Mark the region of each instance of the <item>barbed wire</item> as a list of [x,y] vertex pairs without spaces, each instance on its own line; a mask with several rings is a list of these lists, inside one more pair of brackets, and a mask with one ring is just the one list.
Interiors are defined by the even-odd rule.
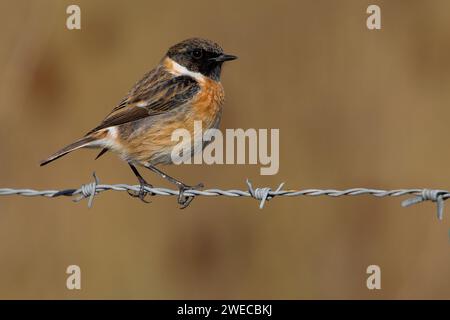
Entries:
[[[270,187],[254,188],[251,183],[247,178],[247,190],[240,190],[234,189],[224,190],[218,189],[196,190],[187,190],[183,192],[183,196],[190,197],[205,196],[210,197],[215,196],[238,197],[250,197],[260,201],[259,209],[262,209],[267,201],[280,196],[288,197],[307,196],[317,197],[318,196],[326,196],[333,197],[367,195],[378,197],[391,197],[414,196],[403,201],[401,206],[406,207],[426,201],[431,201],[437,204],[437,216],[439,220],[443,220],[444,201],[450,197],[450,192],[446,190],[434,189],[407,189],[385,190],[365,188],[354,188],[342,190],[328,189],[283,190],[283,182],[273,191]],[[116,191],[137,192],[141,191],[141,185],[115,184],[111,185],[107,184],[100,184],[98,179],[94,172],[94,181],[83,185],[79,188],[75,189],[53,190],[43,190],[0,188],[0,196],[17,195],[31,197],[40,196],[52,198],[62,196],[75,196],[74,202],[77,202],[83,199],[88,199],[88,207],[92,207],[94,197],[100,193],[111,190]],[[179,190],[175,190],[166,188],[144,186],[144,191],[153,196],[179,196]]]

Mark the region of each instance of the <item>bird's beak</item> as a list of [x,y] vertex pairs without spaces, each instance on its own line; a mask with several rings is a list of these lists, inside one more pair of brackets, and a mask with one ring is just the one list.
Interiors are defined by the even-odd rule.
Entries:
[[219,62],[229,61],[237,59],[238,57],[233,55],[225,54],[221,54],[220,56],[209,59],[212,61]]

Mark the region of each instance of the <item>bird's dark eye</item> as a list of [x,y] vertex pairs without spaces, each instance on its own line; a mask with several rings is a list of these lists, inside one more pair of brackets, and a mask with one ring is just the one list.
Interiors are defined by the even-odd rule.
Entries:
[[192,57],[196,59],[200,59],[203,55],[203,54],[202,50],[198,49],[196,49],[191,52]]

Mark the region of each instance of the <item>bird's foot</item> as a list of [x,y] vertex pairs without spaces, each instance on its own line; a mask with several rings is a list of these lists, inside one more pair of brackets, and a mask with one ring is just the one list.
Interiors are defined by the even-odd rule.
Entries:
[[194,186],[189,186],[182,183],[178,184],[179,189],[178,202],[181,206],[180,209],[184,209],[184,208],[188,207],[194,198],[194,196],[185,196],[184,193],[185,191],[202,189],[204,187],[203,183],[200,183]]
[[136,192],[134,191],[127,191],[129,195],[133,197],[138,198],[143,202],[146,203],[150,203],[150,201],[145,200],[145,197],[148,195],[153,195],[152,193],[145,190],[145,187],[152,188],[154,187],[152,185],[142,181],[140,181],[140,190]]

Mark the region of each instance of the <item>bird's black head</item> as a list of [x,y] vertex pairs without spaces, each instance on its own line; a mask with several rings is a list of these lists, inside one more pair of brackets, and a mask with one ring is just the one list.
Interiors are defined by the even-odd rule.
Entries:
[[237,56],[225,54],[219,45],[209,40],[198,38],[190,38],[179,43],[171,47],[167,52],[167,56],[190,71],[199,73],[212,79],[218,81],[220,80],[221,67],[223,62],[233,60],[237,58]]

